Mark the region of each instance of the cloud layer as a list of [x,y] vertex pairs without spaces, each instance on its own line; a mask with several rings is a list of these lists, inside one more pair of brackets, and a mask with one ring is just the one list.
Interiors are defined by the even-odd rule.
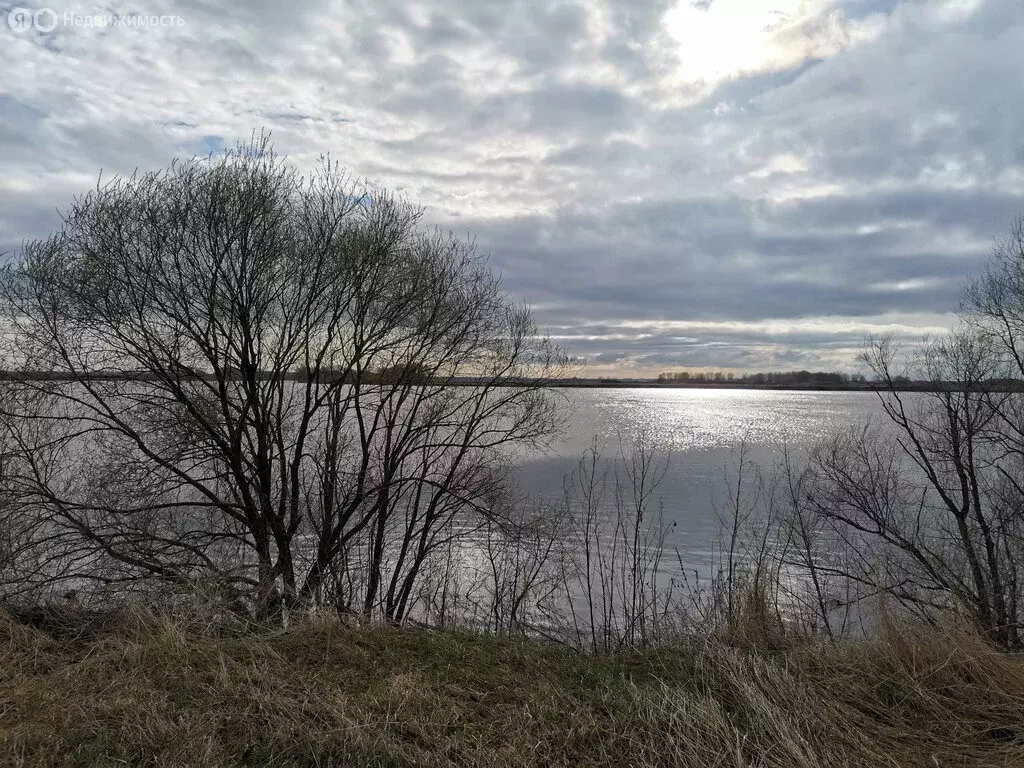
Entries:
[[[427,206],[433,222],[473,234],[503,275],[508,292],[534,305],[539,322],[597,373],[644,375],[674,368],[851,368],[862,337],[879,329],[912,338],[948,325],[963,280],[985,262],[993,242],[1024,209],[1024,7],[1016,0],[489,0],[418,3],[396,0],[310,4],[146,2],[144,6],[51,6],[58,24],[53,31],[0,29],[0,252],[48,232],[58,221],[57,210],[104,175],[160,167],[177,155],[215,151],[264,127],[272,130],[277,147],[302,167],[327,150],[356,174],[401,191]],[[165,24],[79,22],[75,16],[133,13],[174,18]]]

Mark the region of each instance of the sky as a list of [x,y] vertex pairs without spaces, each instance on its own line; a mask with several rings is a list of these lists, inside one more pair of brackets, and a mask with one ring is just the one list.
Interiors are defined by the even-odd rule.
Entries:
[[59,211],[103,176],[164,167],[175,157],[217,152],[265,128],[292,163],[306,169],[325,151],[355,174],[425,205],[428,222],[475,238],[513,298],[531,304],[540,327],[585,364],[583,375],[648,376],[675,370],[857,370],[856,355],[868,333],[891,332],[909,343],[950,327],[964,281],[979,270],[1024,207],[1024,6],[1021,0],[528,0],[256,2],[12,3],[0,2],[0,253],[16,253],[25,240],[44,236],[59,225]]

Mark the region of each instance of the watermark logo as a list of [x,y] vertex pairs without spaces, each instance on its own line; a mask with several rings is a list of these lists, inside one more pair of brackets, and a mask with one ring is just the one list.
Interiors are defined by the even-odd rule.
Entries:
[[59,13],[47,7],[34,10],[18,7],[10,10],[7,16],[8,27],[16,33],[27,33],[33,30],[43,33],[53,32],[59,26],[71,28],[78,27],[134,27],[138,28],[161,27],[182,27],[185,23],[184,19],[177,15],[117,14],[81,14],[68,11]]
[[50,8],[42,8],[34,11],[26,8],[17,7],[11,10],[7,19],[8,25],[14,32],[24,33],[34,29],[41,32],[52,32],[58,25],[58,14]]

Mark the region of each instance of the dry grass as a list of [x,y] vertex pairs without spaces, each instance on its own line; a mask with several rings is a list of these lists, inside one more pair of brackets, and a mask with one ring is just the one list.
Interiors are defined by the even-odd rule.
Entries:
[[591,657],[569,649],[486,635],[355,627],[322,618],[279,633],[230,637],[204,636],[170,622],[141,618],[123,621],[97,637],[58,639],[0,615],[0,763],[16,765],[454,765],[831,766],[1024,766],[1024,661],[997,652],[965,631],[921,636],[903,628],[867,645],[805,647],[762,654],[717,643]]

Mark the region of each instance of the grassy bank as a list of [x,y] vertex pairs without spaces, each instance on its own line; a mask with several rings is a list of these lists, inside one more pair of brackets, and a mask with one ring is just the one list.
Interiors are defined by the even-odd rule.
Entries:
[[909,766],[1024,766],[1024,661],[996,652],[967,634],[920,638],[904,631],[872,644],[837,647],[803,647],[766,655],[713,643],[593,658],[570,649],[493,636],[344,626],[335,621],[311,621],[285,632],[232,637],[209,637],[168,622],[127,618],[91,638],[59,637],[0,615],[0,763],[7,765],[456,765]]

